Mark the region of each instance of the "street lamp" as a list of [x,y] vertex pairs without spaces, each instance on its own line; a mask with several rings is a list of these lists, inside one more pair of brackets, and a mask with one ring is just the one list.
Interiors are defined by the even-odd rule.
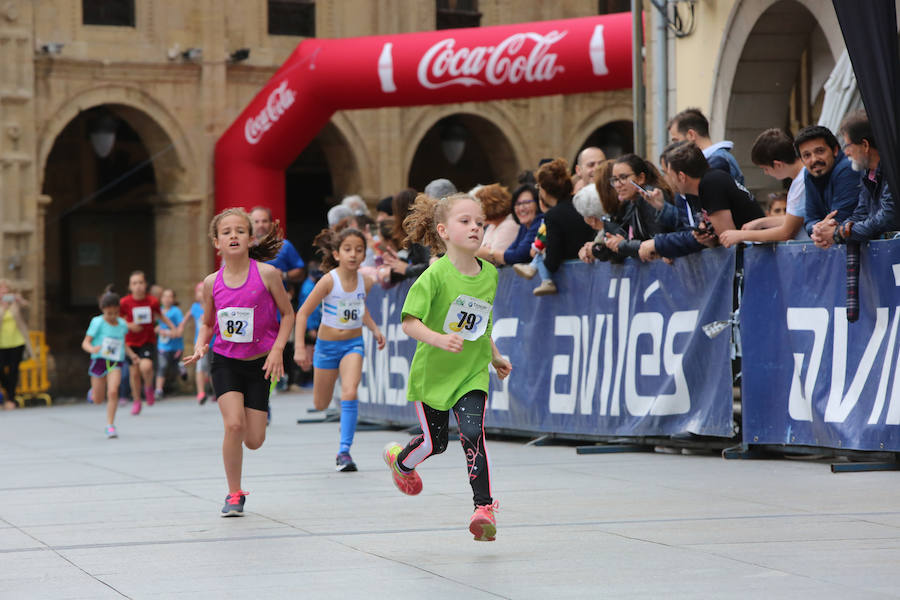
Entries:
[[464,153],[468,134],[467,130],[462,124],[457,121],[452,121],[443,127],[440,134],[441,148],[443,155],[450,164],[455,165],[458,163]]
[[96,154],[100,158],[106,158],[110,154],[115,142],[116,136],[116,121],[111,115],[103,115],[95,120],[90,127],[89,132],[89,137],[93,148]]

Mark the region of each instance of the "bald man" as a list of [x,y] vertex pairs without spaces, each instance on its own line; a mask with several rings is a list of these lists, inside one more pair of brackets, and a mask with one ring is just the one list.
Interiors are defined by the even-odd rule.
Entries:
[[600,148],[594,147],[585,147],[578,155],[575,170],[578,180],[574,185],[576,194],[583,186],[593,183],[595,172],[597,165],[606,159],[604,152]]

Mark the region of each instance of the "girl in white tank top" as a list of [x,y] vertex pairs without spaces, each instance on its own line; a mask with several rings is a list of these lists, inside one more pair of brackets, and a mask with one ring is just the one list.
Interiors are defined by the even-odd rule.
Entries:
[[[366,256],[366,239],[360,231],[348,227],[337,234],[326,228],[316,237],[314,244],[318,246],[323,257],[322,268],[330,273],[320,279],[297,313],[295,335],[295,362],[307,371],[312,364],[314,368],[314,405],[317,410],[324,410],[330,402],[338,375],[341,379],[341,439],[336,461],[336,470],[345,472],[358,470],[349,453],[355,431],[358,413],[357,390],[361,378],[364,350],[362,331],[363,324],[370,329],[379,350],[385,347],[385,339],[366,308],[365,298],[374,281],[357,272]],[[318,331],[313,357],[307,354],[305,340],[306,322],[318,304],[322,304],[322,320]]]

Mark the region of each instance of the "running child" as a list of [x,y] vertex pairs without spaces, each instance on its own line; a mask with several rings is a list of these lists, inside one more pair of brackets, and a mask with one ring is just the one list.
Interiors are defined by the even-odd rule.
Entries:
[[[195,363],[208,353],[211,336],[216,334],[211,363],[211,374],[224,424],[223,459],[229,491],[221,513],[223,517],[242,516],[247,493],[241,489],[243,446],[251,450],[258,449],[265,440],[270,389],[283,375],[283,350],[294,325],[294,314],[279,269],[264,263],[277,255],[281,242],[277,226],[251,247],[252,225],[249,215],[241,208],[229,208],[215,216],[211,221],[209,235],[222,260],[222,267],[205,278],[202,303],[204,315],[193,354],[183,362],[187,365]],[[280,325],[276,312],[281,312]]]
[[[336,460],[336,470],[344,472],[356,471],[357,467],[351,458],[350,451],[357,424],[358,411],[357,390],[361,377],[364,352],[362,333],[363,324],[371,330],[379,350],[385,347],[385,339],[365,305],[365,298],[374,283],[373,279],[364,276],[358,271],[366,256],[366,239],[361,230],[346,228],[337,233],[325,228],[313,241],[322,255],[322,270],[326,272],[297,312],[294,361],[302,368],[308,370],[311,364],[314,368],[313,391],[315,409],[324,410],[331,401],[337,376],[341,379],[340,445]],[[306,351],[306,329],[308,320],[321,303],[322,307],[321,323],[316,337],[314,354],[311,360]]]
[[496,532],[495,510],[498,506],[491,496],[489,462],[484,436],[484,417],[489,381],[488,364],[493,365],[502,380],[510,373],[512,366],[499,352],[491,338],[493,305],[498,281],[497,269],[490,263],[475,257],[482,241],[485,218],[480,204],[469,195],[457,194],[439,200],[420,194],[404,224],[408,242],[427,244],[434,252],[446,248],[446,254],[426,269],[409,290],[401,313],[403,332],[418,342],[409,373],[407,393],[409,401],[414,402],[423,433],[410,441],[405,448],[394,442],[387,444],[383,454],[395,484],[404,494],[419,494],[423,486],[415,467],[430,456],[444,452],[448,443],[449,414],[452,410],[457,421],[475,506],[468,528],[477,541],[494,541]]
[[139,357],[126,343],[128,328],[126,321],[120,317],[120,296],[112,291],[112,284],[104,290],[99,300],[99,307],[102,314],[92,318],[81,347],[90,354],[91,360],[88,371],[91,381],[92,399],[95,404],[102,404],[105,395],[107,402],[106,412],[107,419],[106,434],[109,439],[118,437],[114,422],[118,403],[118,393],[121,380],[121,368],[126,356],[134,365],[138,363]]
[[[199,405],[203,405],[207,401],[206,386],[210,369],[209,366],[209,355],[206,354],[196,362],[195,373],[195,381],[197,393],[197,400]],[[191,306],[190,310],[190,314],[194,321],[194,348],[197,348],[197,341],[204,314],[203,305],[203,294],[204,284],[201,280],[195,287],[195,300]]]
[[121,299],[120,304],[121,315],[128,324],[128,332],[126,336],[126,344],[139,356],[139,363],[130,369],[130,380],[133,402],[131,414],[136,415],[141,412],[141,382],[148,407],[155,403],[153,361],[157,354],[156,339],[154,324],[158,318],[174,331],[176,327],[167,316],[160,311],[160,303],[155,296],[147,294],[147,281],[143,271],[137,270],[132,272],[129,278],[129,295]]
[[187,371],[181,361],[184,350],[183,334],[184,324],[184,316],[181,310],[177,305],[174,291],[169,288],[164,288],[160,296],[161,312],[167,316],[176,327],[174,331],[160,321],[154,332],[158,335],[157,351],[158,361],[156,375],[155,397],[159,398],[163,397],[163,391],[167,374],[172,368],[176,368],[182,381],[187,379]]

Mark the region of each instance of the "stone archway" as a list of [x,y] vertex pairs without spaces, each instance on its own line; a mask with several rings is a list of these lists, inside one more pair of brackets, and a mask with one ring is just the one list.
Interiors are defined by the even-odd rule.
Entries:
[[312,240],[326,225],[326,215],[329,208],[340,202],[344,196],[361,192],[361,169],[351,145],[342,130],[333,121],[328,123],[285,171],[286,218],[284,226],[287,237],[306,261],[312,257]]
[[[801,127],[813,123],[791,119],[789,113],[793,94],[797,103],[813,104],[843,48],[843,40],[833,10],[822,10],[818,3],[807,0],[759,0],[738,3],[723,37],[730,42],[722,45],[710,113],[711,136],[714,140],[729,139],[735,143],[734,152],[751,188],[760,189],[772,186],[772,180],[752,165],[749,156],[752,143],[760,131],[770,127],[788,128],[792,123]],[[812,121],[812,116],[806,111],[807,118]]]
[[[518,173],[522,170],[521,164],[508,137],[498,125],[484,116],[466,112],[455,112],[436,119],[421,135],[410,160],[407,181],[409,186],[421,191],[433,179],[448,178],[463,192],[479,184],[499,183],[515,188]],[[462,153],[454,164],[442,152],[442,138],[450,129],[464,138]]]
[[[54,356],[53,383],[62,393],[80,392],[83,360],[80,344],[86,321],[97,312],[96,299],[106,285],[112,283],[120,294],[127,293],[127,277],[133,269],[145,270],[149,280],[173,288],[183,301],[191,300],[193,283],[207,273],[212,254],[203,234],[207,219],[201,196],[189,192],[196,170],[184,165],[182,152],[188,152],[186,139],[175,140],[154,117],[136,106],[105,102],[89,106],[83,96],[66,104],[46,123],[39,151],[43,195],[48,198],[41,223],[45,260],[41,275],[47,340]],[[115,125],[115,141],[109,154],[102,158],[90,143],[89,132],[101,118]]]

